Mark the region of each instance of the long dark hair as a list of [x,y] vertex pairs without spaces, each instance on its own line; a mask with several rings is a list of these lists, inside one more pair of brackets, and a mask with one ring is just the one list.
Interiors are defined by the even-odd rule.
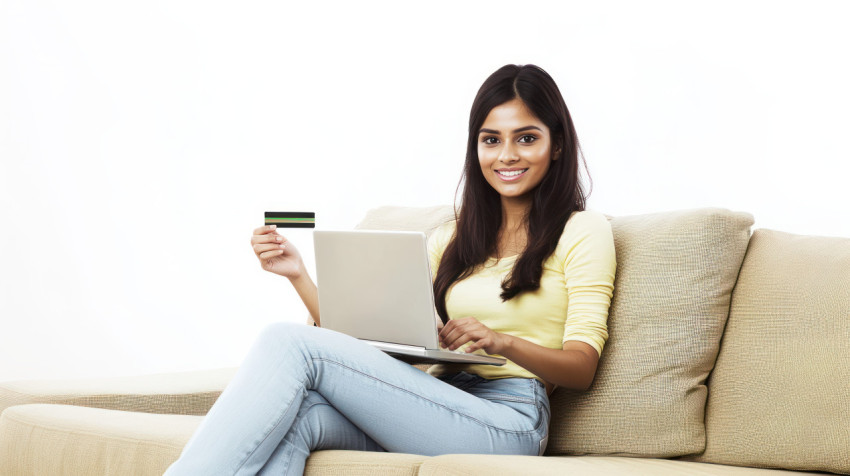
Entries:
[[443,253],[434,282],[435,305],[444,325],[449,320],[444,299],[451,284],[469,276],[477,265],[485,263],[498,247],[497,236],[502,223],[502,209],[500,195],[486,180],[481,170],[477,150],[478,132],[492,108],[514,99],[520,99],[531,112],[549,128],[551,140],[552,162],[541,183],[530,192],[533,197],[531,207],[522,224],[527,228],[528,238],[526,247],[517,259],[511,272],[503,281],[500,296],[504,302],[525,291],[539,290],[544,262],[554,251],[568,219],[574,211],[585,211],[586,197],[578,175],[578,157],[581,150],[569,111],[555,82],[543,69],[533,64],[517,65],[508,64],[500,68],[488,77],[479,90],[473,102],[470,114],[467,150],[464,168],[459,185],[464,182],[460,212],[454,207],[456,231]]

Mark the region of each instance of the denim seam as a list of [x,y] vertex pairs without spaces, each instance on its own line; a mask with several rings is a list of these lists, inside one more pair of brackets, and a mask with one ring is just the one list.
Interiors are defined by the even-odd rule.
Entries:
[[[303,448],[300,448],[294,440],[296,434],[291,430],[298,425],[300,417],[296,416],[296,418],[293,422],[292,426],[282,440],[280,444],[285,444],[289,447],[285,448],[287,455],[283,460],[292,462],[293,455],[297,450],[305,454],[305,460],[312,452],[308,449],[304,452]],[[305,416],[314,407],[319,405],[332,406],[328,403],[322,402],[313,402],[306,406],[302,403],[301,410],[303,410],[302,416]],[[283,476],[288,475],[291,467],[291,463],[286,466],[286,472]],[[287,439],[288,437],[292,439]]]
[[[309,411],[314,407],[319,405],[323,405],[327,406],[332,407],[329,403],[321,402],[314,402],[309,404],[309,406],[304,406],[303,403],[299,412],[300,414],[302,409],[303,411],[301,417],[297,416],[293,423],[292,427],[290,428],[290,432],[292,431],[292,428],[295,428],[299,422],[299,418],[306,416]],[[291,456],[294,452],[296,448],[294,447],[296,446],[293,442],[289,442],[293,448],[289,451],[290,457],[286,459],[291,461]],[[286,441],[286,434],[282,441]],[[307,454],[308,458],[310,452],[308,449]],[[288,432],[287,435],[290,433]]]
[[448,407],[418,394],[392,384],[336,361],[318,357],[311,360],[319,360],[334,364],[372,379],[376,381],[424,400],[443,408],[451,412],[473,421],[485,427],[501,432],[519,434],[529,434],[536,433],[539,427],[532,430],[522,430],[524,431],[506,429],[493,426],[483,422],[475,418]]
[[500,400],[526,404],[539,405],[536,400],[528,397],[521,397],[513,395],[497,393],[492,394],[487,394],[486,397],[479,397],[481,398],[485,398],[488,400]]
[[[541,438],[546,436],[549,430],[548,426],[551,421],[546,421],[545,413],[544,406],[541,402],[539,397],[541,393],[545,394],[545,387],[541,392],[540,386],[543,384],[537,384],[536,382],[532,382],[533,384],[535,396],[535,402],[538,409],[539,419],[539,423],[535,430],[536,431],[544,430],[542,434],[541,433]],[[545,420],[546,422],[546,428],[543,428]],[[546,395],[547,400],[549,395]],[[551,409],[549,413],[551,414]]]
[[[292,409],[294,405],[293,406],[291,401],[285,411],[280,414],[278,418],[266,434],[254,448],[243,460],[236,468],[234,471],[234,473],[238,472],[256,451],[267,439],[271,434],[280,424],[283,419]],[[306,388],[307,376],[301,383],[300,388]],[[295,397],[294,395],[293,401]]]
[[[297,448],[298,450],[297,445],[292,442],[287,442],[289,447],[285,449],[287,452],[287,456],[284,461],[292,462],[293,456]],[[286,464],[286,472],[284,476],[288,475],[292,466],[291,464]],[[286,440],[286,434],[281,443],[282,445]],[[307,457],[309,457],[310,451],[308,449],[308,453]]]

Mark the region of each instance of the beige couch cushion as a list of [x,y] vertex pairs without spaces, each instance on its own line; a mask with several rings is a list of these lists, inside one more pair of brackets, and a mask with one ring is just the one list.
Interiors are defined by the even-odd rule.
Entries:
[[759,228],[753,234],[733,297],[730,315],[715,368],[707,382],[710,390],[706,418],[708,440],[704,454],[688,459],[729,464],[840,472],[850,474],[850,321],[850,238],[806,236]]
[[304,476],[414,476],[418,474],[421,466],[428,458],[427,456],[402,453],[370,452],[342,450],[325,450],[311,453],[306,465]]
[[[57,404],[26,404],[7,408],[0,416],[0,472],[3,476],[46,475],[56,476],[97,474],[110,475],[159,476],[174,462],[204,417],[191,415],[167,415],[113,410]],[[427,456],[395,453],[346,451],[334,450],[314,452],[307,461],[304,475],[343,475],[347,476],[414,475]]]
[[190,415],[167,415],[54,404],[26,404],[6,408],[0,416],[0,473],[7,476],[30,475],[132,474],[137,475],[161,475],[170,464],[177,459],[183,447],[203,417]]
[[712,464],[634,457],[600,456],[556,456],[548,457],[456,454],[438,456],[427,459],[422,465],[419,471],[419,476],[525,476],[529,475],[542,476],[582,475],[605,476],[678,476],[682,475],[695,476],[746,476],[775,475],[780,476],[815,475],[823,473],[807,473],[778,470],[770,470]]
[[450,205],[438,205],[429,207],[414,207],[384,206],[368,210],[365,217],[356,225],[355,229],[395,230],[408,231],[422,231],[429,237],[436,227],[446,221],[454,219],[454,211]]
[[[204,417],[189,415],[165,415],[50,404],[28,404],[8,408],[0,417],[0,474],[5,476],[48,475],[54,476],[94,474],[160,476],[177,457]],[[312,452],[305,469],[305,475],[373,476],[454,475],[547,475],[578,474],[619,475],[625,474],[661,476],[671,474],[745,476],[763,474],[788,474],[782,471],[761,470],[711,464],[638,458],[593,456],[549,457],[482,455],[445,455],[431,458],[413,454],[335,450]]]
[[728,313],[731,295],[746,249],[754,219],[751,214],[718,208],[703,208],[611,218],[618,263],[613,297],[608,320],[609,338],[599,362],[596,377],[590,389],[583,393],[559,388],[552,396],[553,417],[547,454],[605,454],[629,456],[666,457],[702,452],[705,443],[704,408],[707,392],[704,382],[713,366]]

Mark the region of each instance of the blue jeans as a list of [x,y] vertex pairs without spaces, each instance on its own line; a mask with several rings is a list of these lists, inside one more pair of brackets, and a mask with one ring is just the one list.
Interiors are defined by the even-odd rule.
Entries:
[[266,327],[250,349],[243,363],[185,446],[179,458],[166,470],[165,475],[302,475],[311,450],[338,449],[407,453],[431,456],[450,453],[542,455],[548,441],[549,402],[543,383],[535,379],[521,378],[487,379],[463,371],[436,378],[357,339],[332,330],[295,323],[277,322]]

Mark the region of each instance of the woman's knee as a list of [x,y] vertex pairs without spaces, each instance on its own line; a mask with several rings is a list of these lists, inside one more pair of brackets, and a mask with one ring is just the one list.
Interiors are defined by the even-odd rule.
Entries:
[[310,328],[304,324],[291,322],[280,321],[269,324],[262,329],[261,336],[265,338],[270,338],[278,341],[295,338],[300,339],[306,329]]

